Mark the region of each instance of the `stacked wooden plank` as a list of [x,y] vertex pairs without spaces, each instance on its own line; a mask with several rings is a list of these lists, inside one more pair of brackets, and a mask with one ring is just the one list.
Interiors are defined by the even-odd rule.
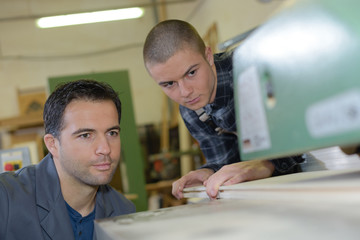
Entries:
[[298,173],[238,184],[221,188],[219,199],[210,201],[206,196],[204,187],[187,188],[184,194],[188,197],[203,197],[202,201],[197,203],[132,214],[95,222],[96,236],[100,239],[110,240],[117,239],[145,239],[149,240],[176,239],[271,239],[283,240],[294,239],[324,239],[329,240],[336,239],[358,240],[360,235],[360,229],[358,225],[360,220],[360,170],[360,169],[330,170]]

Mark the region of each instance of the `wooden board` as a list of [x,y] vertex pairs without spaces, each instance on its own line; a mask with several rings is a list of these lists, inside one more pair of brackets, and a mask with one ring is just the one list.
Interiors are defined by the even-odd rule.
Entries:
[[352,240],[359,239],[360,230],[358,226],[360,215],[357,210],[360,206],[359,201],[345,204],[330,202],[317,201],[310,203],[299,200],[289,201],[258,199],[237,199],[231,200],[225,199],[198,203],[127,215],[104,220],[95,221],[95,233],[98,239],[106,240],[129,239],[166,240],[170,239],[174,240],[193,239],[201,240],[224,239],[242,239],[261,240],[268,239],[289,240],[319,239],[334,240],[343,239]]
[[358,210],[360,206],[360,169],[330,170],[299,173],[243,183],[225,187],[221,187],[220,197],[225,199],[208,200],[203,187],[186,188],[186,196],[204,197],[200,202],[196,203],[127,215],[95,221],[95,233],[99,239],[107,240],[126,239],[145,239],[149,240],[186,239],[270,239],[286,240],[291,239],[321,239],[332,240],[343,239],[352,240],[359,239],[360,231],[358,224],[360,220],[360,214]]
[[[356,169],[314,171],[312,172],[305,172],[275,177],[253,181],[241,183],[229,186],[221,186],[219,191],[218,198],[245,199],[275,199],[292,200],[300,197],[304,200],[312,200],[315,198],[323,199],[328,197],[332,200],[338,200],[340,197],[343,201],[347,201],[343,194],[351,195],[352,199],[356,199],[360,200],[360,168]],[[184,197],[189,198],[208,198],[204,186],[198,186],[184,189]]]

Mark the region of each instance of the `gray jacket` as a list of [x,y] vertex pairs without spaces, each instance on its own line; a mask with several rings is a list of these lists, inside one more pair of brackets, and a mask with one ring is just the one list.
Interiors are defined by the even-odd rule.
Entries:
[[[51,155],[47,155],[39,164],[25,167],[15,172],[7,172],[0,174],[0,239],[8,240],[23,239],[30,239],[39,240],[43,239],[62,240],[69,240],[74,239],[73,231],[67,209],[61,192],[59,178]],[[127,214],[135,212],[135,208],[134,204],[108,185],[104,185],[99,188],[96,198],[96,214],[95,219],[117,216],[123,214]],[[94,232],[94,239],[96,238]]]

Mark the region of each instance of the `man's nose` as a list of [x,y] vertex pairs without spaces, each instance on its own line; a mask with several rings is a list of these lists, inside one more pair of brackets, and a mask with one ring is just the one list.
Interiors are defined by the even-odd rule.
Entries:
[[190,84],[187,82],[183,80],[184,81],[180,81],[179,84],[179,85],[181,96],[185,97],[189,96],[192,92],[192,88],[191,84]]
[[107,140],[106,136],[102,136],[101,138],[100,136],[97,142],[97,146],[96,153],[99,154],[108,155],[111,151],[110,145],[108,139]]

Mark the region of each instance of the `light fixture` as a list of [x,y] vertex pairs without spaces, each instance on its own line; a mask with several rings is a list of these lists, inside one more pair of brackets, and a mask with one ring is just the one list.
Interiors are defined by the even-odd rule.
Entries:
[[49,28],[65,26],[84,24],[91,23],[112,21],[119,20],[138,18],[142,16],[145,11],[141,8],[135,7],[133,8],[128,8],[112,10],[108,10],[92,12],[62,15],[39,18],[36,23],[39,28]]

